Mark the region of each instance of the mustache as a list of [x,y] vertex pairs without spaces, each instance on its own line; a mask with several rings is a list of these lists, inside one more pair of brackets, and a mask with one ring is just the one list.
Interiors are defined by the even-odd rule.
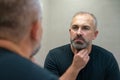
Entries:
[[73,41],[77,39],[84,40],[82,41],[87,41],[81,36],[77,35],[73,40]]

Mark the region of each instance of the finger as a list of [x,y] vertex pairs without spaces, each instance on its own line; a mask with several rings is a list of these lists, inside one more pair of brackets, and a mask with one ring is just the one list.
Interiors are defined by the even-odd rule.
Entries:
[[85,57],[84,55],[84,60],[87,64],[88,62],[90,58],[90,57],[91,56],[87,55]]

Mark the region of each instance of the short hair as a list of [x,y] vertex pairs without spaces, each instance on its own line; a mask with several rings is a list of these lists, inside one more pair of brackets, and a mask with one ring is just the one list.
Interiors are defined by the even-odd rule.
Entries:
[[74,15],[72,19],[77,16],[80,15],[88,14],[89,15],[93,18],[95,27],[97,28],[97,20],[94,14],[93,14],[89,12],[81,11],[79,12],[78,12]]
[[30,27],[33,23],[39,19],[40,19],[41,15],[40,4],[39,0],[0,0],[0,39],[5,39],[14,41],[18,41],[22,39],[22,38],[28,30],[29,28],[27,27]]

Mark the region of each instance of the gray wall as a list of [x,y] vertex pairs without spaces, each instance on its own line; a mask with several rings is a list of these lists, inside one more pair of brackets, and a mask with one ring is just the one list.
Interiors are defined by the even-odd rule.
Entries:
[[120,66],[120,41],[120,31],[119,33],[120,27],[120,0],[42,0],[43,7],[43,30],[44,28],[42,43],[42,47],[38,54],[36,56],[37,59],[39,64],[42,66],[43,66],[44,61],[47,54],[49,50],[58,46],[69,43],[69,31],[68,31],[71,19],[74,14],[79,11],[87,11],[93,13],[97,17],[98,23],[99,34],[96,40],[94,40],[94,44],[96,44],[105,48],[112,52],[116,58]]

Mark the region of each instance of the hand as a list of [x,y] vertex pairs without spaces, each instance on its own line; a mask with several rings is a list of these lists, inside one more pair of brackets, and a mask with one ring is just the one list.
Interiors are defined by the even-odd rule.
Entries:
[[78,73],[79,75],[80,70],[81,70],[86,66],[88,62],[90,57],[89,56],[90,50],[91,52],[91,47],[89,47],[87,48],[79,51],[75,50],[77,51],[74,51],[74,56],[73,61],[71,65],[66,71],[60,78],[60,80],[76,80]]
[[82,69],[86,66],[88,62],[90,57],[89,56],[89,49],[84,49],[78,52],[76,50],[75,52],[72,64],[71,66],[73,66],[73,68],[80,71]]

